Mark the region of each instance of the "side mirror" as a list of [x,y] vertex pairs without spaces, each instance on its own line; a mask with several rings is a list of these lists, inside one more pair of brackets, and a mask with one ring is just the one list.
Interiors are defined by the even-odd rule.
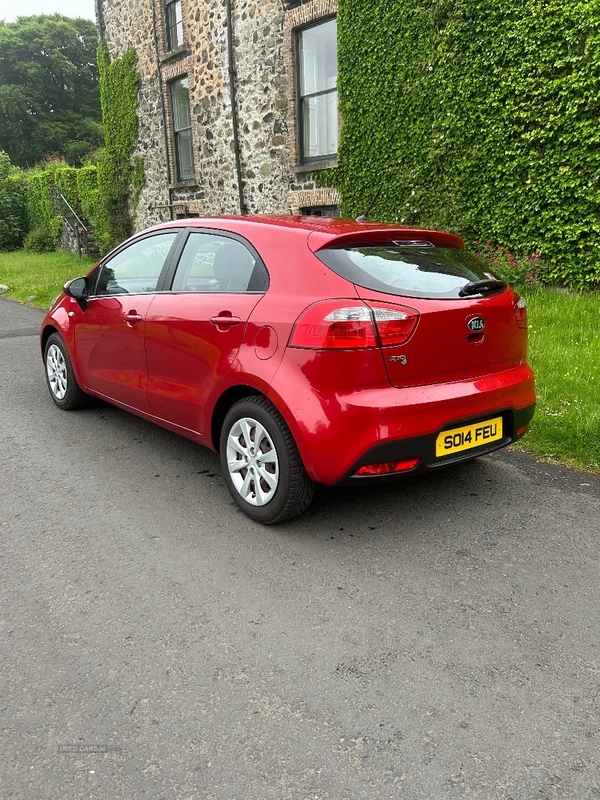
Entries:
[[75,299],[84,312],[87,307],[87,300],[88,294],[87,279],[84,277],[77,277],[67,282],[63,287],[63,291],[66,295]]

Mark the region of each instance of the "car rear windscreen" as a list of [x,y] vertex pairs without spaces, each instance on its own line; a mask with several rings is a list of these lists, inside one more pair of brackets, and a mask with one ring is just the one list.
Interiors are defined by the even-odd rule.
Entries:
[[407,297],[442,298],[459,298],[459,292],[466,284],[491,277],[476,257],[461,249],[435,247],[426,243],[410,244],[392,242],[380,244],[364,244],[353,246],[327,248],[314,253],[324,264],[340,276],[359,286],[376,291]]

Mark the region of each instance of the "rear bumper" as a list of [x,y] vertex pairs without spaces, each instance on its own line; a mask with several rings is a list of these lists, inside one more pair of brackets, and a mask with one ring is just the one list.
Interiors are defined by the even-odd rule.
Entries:
[[[308,474],[312,480],[327,485],[394,480],[402,474],[352,477],[355,471],[364,464],[419,458],[419,463],[410,474],[436,469],[447,464],[459,462],[507,445],[518,438],[517,431],[531,419],[536,402],[533,372],[527,364],[479,378],[418,387],[394,388],[388,384],[348,391],[317,392],[307,378],[308,369],[292,367],[284,361],[271,386],[271,398],[283,414],[294,436]],[[500,415],[504,419],[503,439],[494,444],[435,460],[435,440],[440,431]],[[347,382],[356,384],[351,375]]]
[[[439,434],[450,427],[454,428],[481,422],[490,417],[490,412],[482,417],[456,420],[452,425],[430,434],[387,442],[376,445],[363,454],[342,479],[338,481],[338,485],[352,485],[378,483],[395,481],[407,476],[431,471],[455,464],[468,461],[474,458],[507,446],[521,438],[534,414],[536,404],[517,410],[510,408],[492,412],[492,416],[503,416],[503,438],[497,441],[441,458],[436,457],[436,441]],[[355,474],[363,465],[409,461],[419,459],[418,463],[411,469],[402,472],[372,476]]]

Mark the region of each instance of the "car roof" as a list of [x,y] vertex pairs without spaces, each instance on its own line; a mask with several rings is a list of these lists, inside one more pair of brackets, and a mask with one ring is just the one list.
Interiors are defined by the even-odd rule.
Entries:
[[218,229],[238,234],[252,240],[254,234],[262,237],[269,232],[276,236],[286,232],[305,237],[312,252],[335,245],[399,240],[420,242],[426,241],[440,247],[463,248],[464,244],[461,238],[454,234],[446,232],[388,223],[370,222],[360,222],[356,220],[315,216],[274,215],[254,216],[243,216],[224,215],[198,218],[186,218],[160,224],[149,230],[157,230],[176,227]]

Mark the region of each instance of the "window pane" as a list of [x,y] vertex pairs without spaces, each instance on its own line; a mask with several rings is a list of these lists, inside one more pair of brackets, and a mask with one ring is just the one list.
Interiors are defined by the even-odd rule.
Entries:
[[299,112],[300,136],[302,143],[302,160],[336,155],[338,148],[337,41],[337,24],[335,19],[330,19],[325,22],[302,29],[299,33]]
[[189,96],[188,79],[184,78],[171,84],[171,92],[172,100],[174,129],[177,131],[191,127],[191,121],[189,107]]
[[399,243],[388,243],[326,249],[318,251],[317,257],[337,274],[358,285],[371,290],[408,297],[447,298],[458,298],[460,290],[466,283],[482,279],[485,275],[485,268],[475,257],[463,250],[435,247],[425,243],[421,246],[409,246]]
[[194,177],[193,157],[192,146],[191,129],[186,129],[175,134],[175,141],[177,160],[177,170],[179,179],[188,179]]
[[189,104],[189,90],[187,77],[171,83],[171,91],[173,122],[174,139],[176,162],[177,180],[185,180],[194,177],[193,154],[191,127],[191,120]]
[[340,208],[336,205],[329,205],[327,206],[309,206],[300,208],[300,214],[308,216],[319,216],[333,218],[340,218]]
[[173,291],[196,292],[231,292],[264,291],[267,284],[264,268],[256,260],[250,251],[240,242],[218,235],[202,233],[191,233],[188,239],[180,260],[173,284]]
[[169,51],[183,44],[183,34],[182,15],[181,0],[176,0],[167,4],[166,9],[167,35],[167,40]]
[[131,244],[108,261],[102,268],[96,291],[96,295],[154,292],[156,288],[166,258],[177,235],[175,231],[146,238]]
[[303,114],[303,128],[304,158],[310,158],[336,154],[338,147],[338,125],[337,90],[326,94],[304,99],[302,104]]
[[337,84],[337,29],[336,20],[333,19],[318,25],[302,30],[300,34],[300,92],[302,96],[335,88]]

